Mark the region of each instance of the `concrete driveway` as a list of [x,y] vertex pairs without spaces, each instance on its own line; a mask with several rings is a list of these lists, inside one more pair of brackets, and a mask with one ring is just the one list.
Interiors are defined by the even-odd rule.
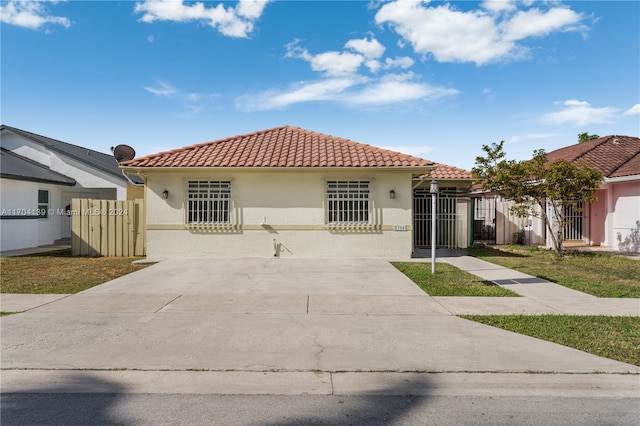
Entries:
[[559,372],[582,373],[597,371],[615,373],[640,371],[637,367],[584,353],[579,351],[458,318],[422,291],[386,261],[373,259],[171,259],[81,293],[61,299],[23,313],[2,318],[2,367],[12,369],[99,369],[243,371],[332,372]]

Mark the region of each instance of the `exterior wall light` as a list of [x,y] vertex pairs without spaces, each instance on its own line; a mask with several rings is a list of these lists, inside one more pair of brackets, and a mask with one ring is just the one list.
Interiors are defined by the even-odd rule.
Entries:
[[167,200],[169,196],[169,192],[168,190],[164,190],[162,193],[162,198],[166,200]]
[[394,199],[396,198],[396,194],[394,190],[392,188],[389,192],[390,199]]

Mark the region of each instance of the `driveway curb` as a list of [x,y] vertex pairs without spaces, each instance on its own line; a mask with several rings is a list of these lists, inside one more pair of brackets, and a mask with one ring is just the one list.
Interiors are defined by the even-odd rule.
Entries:
[[445,396],[490,396],[521,397],[534,396],[557,397],[640,398],[640,377],[636,375],[603,374],[469,373],[329,372],[303,371],[299,372],[195,371],[85,370],[2,370],[2,393],[82,393],[104,394],[117,392],[123,394],[280,395],[392,395]]

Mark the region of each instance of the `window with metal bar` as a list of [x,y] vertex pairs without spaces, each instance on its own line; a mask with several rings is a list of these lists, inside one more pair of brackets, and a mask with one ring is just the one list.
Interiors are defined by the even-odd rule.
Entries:
[[370,204],[369,200],[370,192],[370,181],[327,181],[327,219],[329,224],[369,224],[370,212]]
[[231,194],[231,185],[230,181],[208,181],[197,180],[193,181],[188,181],[188,191],[187,224],[226,224],[230,223]]

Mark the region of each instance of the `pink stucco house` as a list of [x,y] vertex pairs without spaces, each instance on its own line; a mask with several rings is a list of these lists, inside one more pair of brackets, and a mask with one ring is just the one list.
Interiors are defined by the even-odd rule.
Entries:
[[[603,176],[603,180],[595,194],[597,200],[591,204],[579,203],[577,208],[567,206],[564,212],[565,218],[569,220],[564,230],[565,246],[599,246],[608,250],[640,253],[640,138],[636,137],[612,135],[566,147],[547,153],[547,161],[552,162],[563,160],[571,162],[583,161],[599,170]],[[496,193],[471,193],[474,201],[472,212],[473,222],[473,242],[482,242],[492,244],[510,244],[518,242],[522,244],[551,247],[551,241],[545,224],[539,215],[524,217],[516,217],[510,210],[513,202],[502,198]],[[479,232],[487,229],[494,233]]]
[[603,182],[596,193],[597,200],[592,204],[583,206],[581,214],[582,220],[575,221],[573,239],[577,240],[582,239],[587,245],[602,246],[615,250],[633,252],[640,252],[640,138],[636,137],[612,135],[555,150],[547,154],[548,160],[552,162],[562,160],[573,162],[582,160],[601,171],[604,177]]

